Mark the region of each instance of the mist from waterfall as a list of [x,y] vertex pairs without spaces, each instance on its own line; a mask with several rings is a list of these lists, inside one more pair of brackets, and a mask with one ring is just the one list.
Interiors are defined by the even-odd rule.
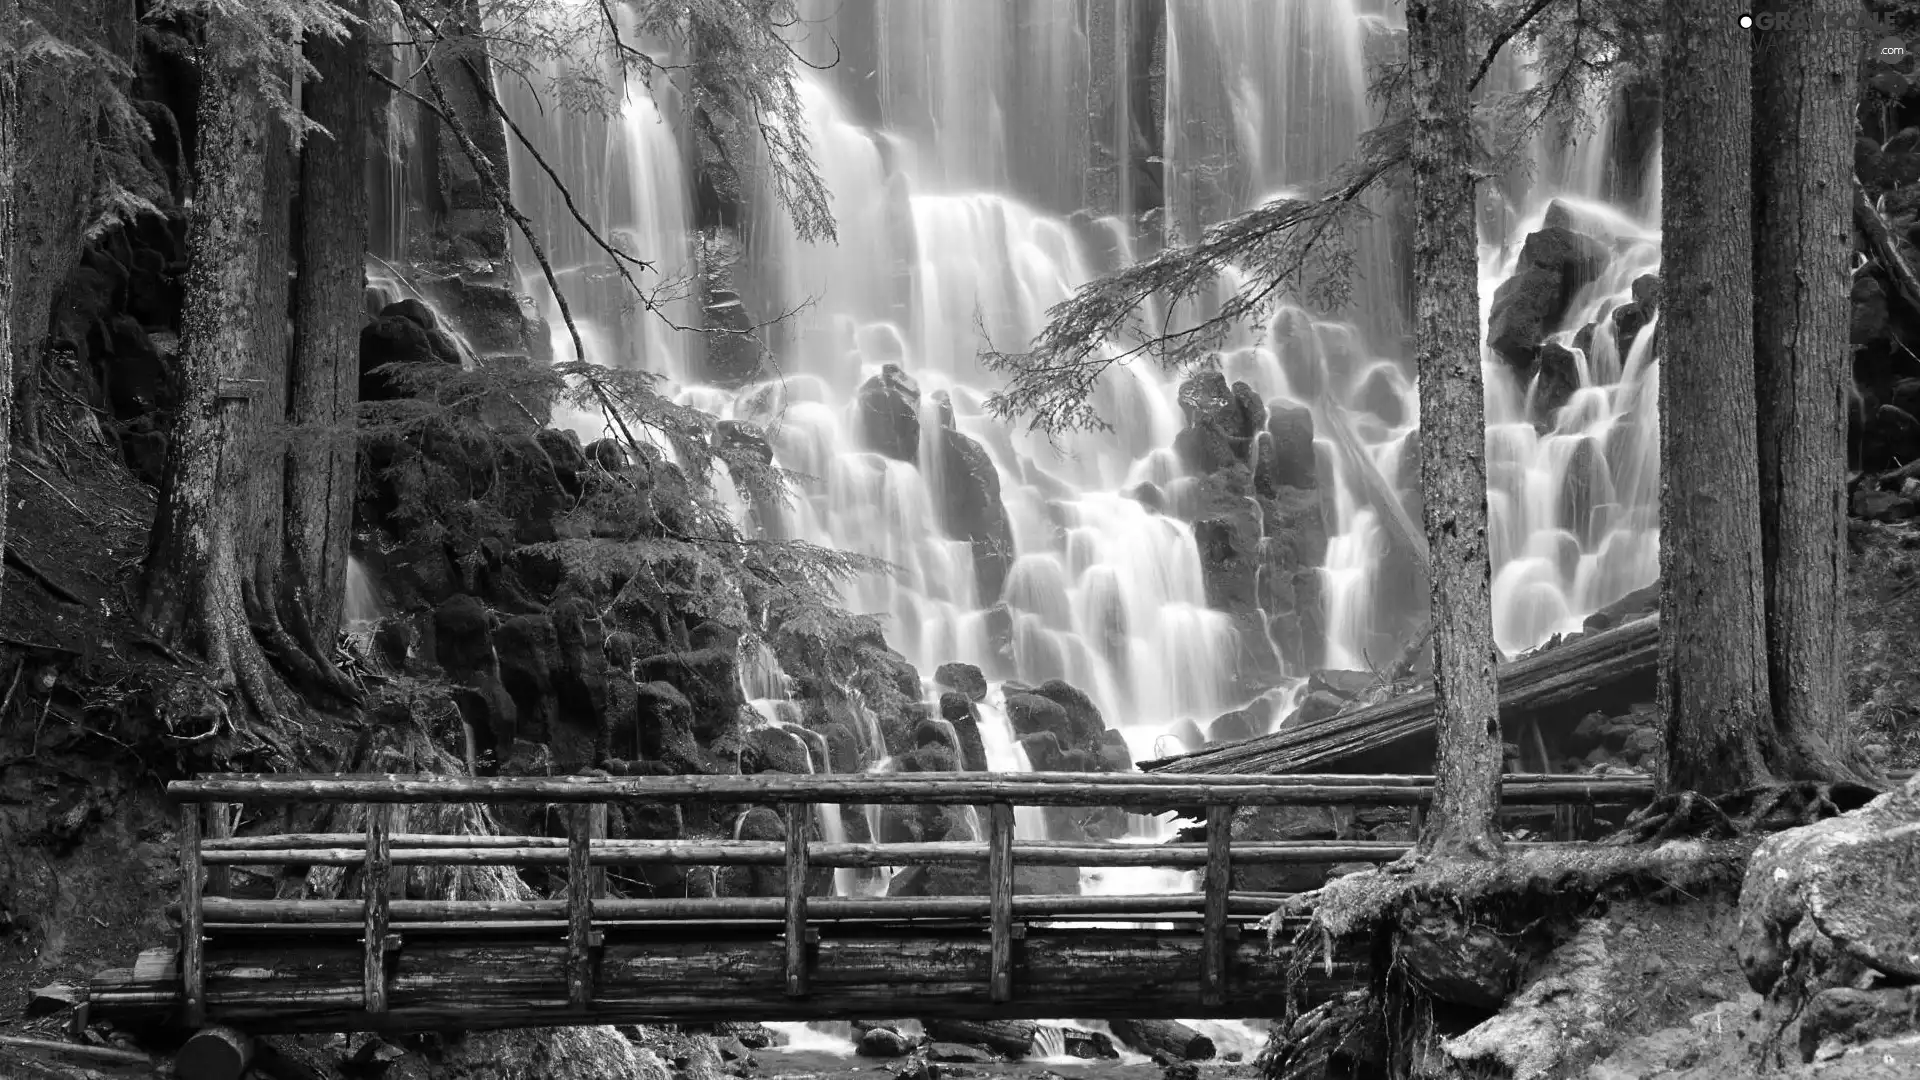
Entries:
[[[1183,425],[1178,376],[1143,361],[1113,368],[1097,392],[1113,430],[1049,440],[988,417],[984,402],[997,383],[977,359],[983,347],[1018,348],[1043,329],[1048,309],[1097,276],[1280,194],[1305,192],[1346,160],[1377,114],[1367,95],[1366,58],[1389,48],[1399,15],[1369,0],[1181,0],[1167,5],[1160,155],[1123,146],[1117,203],[1089,208],[1088,92],[1102,70],[1082,8],[1124,24],[1127,3],[805,0],[794,49],[826,70],[798,70],[811,142],[830,195],[838,242],[800,240],[761,170],[741,231],[757,309],[801,312],[766,331],[780,378],[736,391],[702,385],[701,342],[635,305],[524,150],[514,151],[514,197],[537,222],[593,360],[662,373],[685,402],[764,427],[779,464],[809,477],[778,533],[879,556],[900,570],[857,580],[843,596],[850,608],[884,616],[888,641],[927,676],[947,661],[978,665],[993,682],[980,719],[994,768],[1024,766],[999,684],[1061,678],[1086,692],[1138,761],[1190,748],[1192,726],[1252,702],[1275,725],[1310,669],[1385,665],[1426,616],[1425,582],[1400,537],[1418,529],[1418,397],[1409,356],[1405,208],[1382,196],[1354,241],[1355,297],[1347,311],[1321,312],[1293,297],[1219,350],[1220,371],[1267,403],[1310,411],[1321,514],[1328,539],[1309,641],[1244,641],[1230,616],[1212,607],[1193,525],[1195,483],[1171,448]],[[1503,361],[1486,359],[1490,528],[1497,644],[1511,654],[1534,646],[1652,579],[1657,569],[1657,374],[1647,329],[1623,355],[1608,316],[1658,263],[1657,202],[1608,200],[1607,124],[1569,150],[1542,143],[1537,177],[1503,185],[1483,200],[1480,292],[1484,311],[1554,204],[1612,252],[1604,275],[1581,292],[1553,340],[1573,348],[1577,329],[1592,322],[1571,400],[1549,419]],[[653,267],[643,277],[675,322],[701,322],[685,280],[699,268],[692,153],[678,101],[635,87],[620,115],[604,120],[556,112],[527,130],[543,158],[568,180],[583,214]],[[997,595],[986,595],[974,546],[942,526],[953,462],[947,426],[977,443],[997,475],[1014,552]],[[892,364],[918,384],[918,445],[907,462],[868,449],[856,415],[860,389]],[[518,268],[551,327],[556,358],[572,354],[552,297],[524,252]],[[1235,679],[1239,656],[1266,649],[1289,682],[1250,689]],[[1125,212],[1153,170],[1164,180],[1152,213]],[[537,115],[524,89],[503,84],[500,94],[520,116]],[[604,435],[598,416],[559,417],[589,439]],[[1159,509],[1128,493],[1145,483],[1166,493]],[[1160,823],[1135,818],[1136,839],[1159,837]],[[1493,81],[1525,79],[1518,63],[1502,62]],[[878,767],[885,751],[867,736],[863,764]],[[1040,815],[1021,815],[1021,836],[1038,835]],[[994,603],[1005,604],[1006,640],[996,637]],[[1120,129],[1139,117],[1123,93]],[[1135,62],[1115,51],[1116,79]],[[786,723],[765,696],[768,723]]]

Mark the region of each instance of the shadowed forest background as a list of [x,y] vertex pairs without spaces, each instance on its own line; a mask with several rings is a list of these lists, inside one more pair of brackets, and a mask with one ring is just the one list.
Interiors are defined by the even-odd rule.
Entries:
[[[693,0],[0,0],[0,381],[7,395],[0,637],[0,1025],[45,1036],[56,994],[168,937],[177,870],[164,782],[206,772],[632,775],[901,772],[1436,773],[1433,811],[1243,811],[1235,840],[1395,840],[1418,850],[1406,865],[1238,869],[1237,886],[1320,898],[1322,930],[1406,947],[1369,991],[1229,1033],[1264,1076],[1533,1075],[1549,978],[1573,979],[1589,1030],[1553,1051],[1562,1076],[1719,1009],[1760,1066],[1896,1035],[1920,972],[1794,938],[1788,886],[1757,900],[1749,866],[1802,868],[1771,833],[1862,830],[1856,868],[1876,927],[1912,912],[1897,888],[1919,759],[1920,518],[1920,62],[1879,47],[1920,27],[1910,4],[1872,0],[1851,29],[1745,31],[1709,0],[1255,0]],[[746,1018],[714,1030],[592,1028],[276,1045],[279,1076],[750,1076],[777,1035]],[[1632,853],[1619,863],[1539,867],[1510,842],[1562,837],[1573,822],[1498,810],[1502,773],[1653,774],[1654,806],[1578,826]],[[840,843],[979,840],[974,807],[825,807],[809,835]],[[774,807],[620,806],[612,838],[784,840]],[[654,867],[614,875],[618,896],[782,896],[780,869]],[[983,867],[815,873],[810,892],[937,896],[982,892]],[[1023,839],[1166,842],[1191,821],[1022,810]],[[520,899],[558,894],[546,874],[416,867],[407,897]],[[559,814],[417,809],[416,831],[563,836]],[[1188,878],[1024,867],[1025,893],[1178,891]],[[235,872],[236,896],[355,897],[357,871]],[[309,805],[237,831],[354,832],[354,811]],[[913,1027],[873,1020],[850,1035],[927,1066]],[[1611,943],[1604,979],[1567,957],[1627,928],[1664,944]],[[1498,958],[1447,951],[1480,925],[1513,932]],[[1645,1015],[1600,1014],[1635,978],[1652,980]],[[1677,1076],[1708,1051],[1693,1043],[1634,1073]],[[166,1038],[95,1031],[94,1042],[164,1052]]]

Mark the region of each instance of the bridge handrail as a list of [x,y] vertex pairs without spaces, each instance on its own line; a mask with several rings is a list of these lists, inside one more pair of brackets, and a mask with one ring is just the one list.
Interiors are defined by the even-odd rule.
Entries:
[[[168,797],[177,802],[461,803],[494,802],[600,803],[610,800],[800,804],[833,803],[1114,807],[1162,811],[1185,806],[1423,805],[1432,799],[1433,777],[1422,775],[1199,775],[947,772],[903,774],[776,774],[701,776],[434,777],[413,775],[305,775],[265,774],[208,776],[168,784]],[[1652,777],[1512,774],[1503,779],[1502,802],[1508,805],[1558,805],[1649,800],[1654,790]]]
[[[360,914],[365,1011],[375,1015],[387,1009],[388,962],[401,943],[393,923],[565,917],[568,997],[575,1009],[592,1003],[596,957],[607,918],[784,918],[785,988],[792,997],[807,993],[813,917],[988,917],[988,995],[996,1004],[1011,1001],[1015,917],[1110,917],[1132,912],[1198,910],[1202,916],[1201,998],[1211,1008],[1224,999],[1232,915],[1271,910],[1272,901],[1231,891],[1231,863],[1377,861],[1403,853],[1406,846],[1231,844],[1231,821],[1237,806],[1411,806],[1415,830],[1434,789],[1431,776],[1184,776],[1048,773],[923,773],[847,775],[472,777],[385,775],[209,775],[167,786],[180,812],[181,918],[180,974],[187,1019],[197,1025],[206,1017],[204,954],[208,916],[232,923],[333,922]],[[1014,806],[1121,807],[1144,812],[1205,808],[1205,844],[1015,844]],[[778,804],[786,817],[784,842],[607,840],[607,806],[624,801]],[[984,843],[852,844],[808,841],[809,811],[817,804],[970,805],[984,807]],[[391,897],[395,865],[565,865],[568,888],[563,901],[410,901]],[[663,862],[783,866],[785,897],[629,900],[607,898],[606,866]],[[397,836],[390,830],[395,805],[499,802],[568,803],[566,838]],[[1200,867],[1200,894],[1183,898],[1013,896],[1015,860],[1041,865]],[[986,862],[986,897],[808,898],[810,867]],[[247,900],[224,897],[230,865],[360,865],[364,881],[361,901]],[[360,803],[368,806],[365,833],[233,838],[232,804],[249,803]],[[1645,801],[1654,791],[1650,776],[1512,776],[1503,779],[1503,804],[1558,806]]]

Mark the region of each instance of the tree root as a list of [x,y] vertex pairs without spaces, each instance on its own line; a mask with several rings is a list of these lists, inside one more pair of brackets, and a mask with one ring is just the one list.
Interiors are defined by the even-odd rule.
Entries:
[[1862,804],[1878,792],[1861,784],[1849,782],[1802,781],[1758,786],[1713,799],[1692,791],[1665,795],[1629,816],[1622,828],[1603,842],[1614,844],[1659,844],[1671,839],[1731,839],[1765,832],[1800,827],[1835,816]]

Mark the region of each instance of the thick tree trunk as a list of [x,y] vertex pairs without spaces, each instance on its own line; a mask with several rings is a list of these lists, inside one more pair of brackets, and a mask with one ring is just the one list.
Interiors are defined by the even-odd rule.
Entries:
[[1661,521],[1663,643],[1658,694],[1668,733],[1667,785],[1672,789],[1721,794],[1771,779],[1767,763],[1771,740],[1759,510],[1753,351],[1750,31],[1741,29],[1734,9],[1716,0],[1666,0],[1663,60],[1663,293],[1659,404],[1664,478]]
[[230,70],[217,59],[229,53],[217,37],[232,32],[223,18],[208,21],[209,44],[202,51],[194,196],[188,224],[189,256],[182,315],[181,403],[168,446],[157,515],[145,566],[145,617],[155,632],[203,652],[218,685],[234,682],[256,713],[276,713],[283,697],[251,632],[245,604],[254,547],[245,532],[256,526],[254,497],[262,462],[250,438],[263,420],[252,414],[261,395],[273,389],[260,378],[259,336],[261,301],[283,291],[261,288],[260,266],[269,117],[251,69]]
[[19,154],[20,117],[18,89],[19,56],[22,22],[18,0],[0,0],[0,548],[5,548],[13,401],[13,265],[16,243],[16,220],[13,193]]
[[1470,117],[1467,87],[1472,71],[1465,0],[1409,0],[1407,10],[1413,101],[1415,340],[1421,415],[1423,509],[1429,552],[1438,740],[1433,807],[1419,849],[1445,855],[1496,856],[1499,850],[1498,812],[1503,753],[1498,712],[1491,614],[1483,383],[1481,378]]
[[[340,629],[351,524],[356,448],[353,435],[369,214],[365,173],[372,98],[365,73],[370,53],[368,29],[362,24],[345,41],[315,40],[306,51],[321,80],[307,95],[307,116],[326,131],[310,136],[300,162],[299,274],[296,288],[295,345],[289,382],[288,417],[297,436],[287,456],[286,485],[287,592],[293,612],[304,616],[315,644],[324,650]],[[351,0],[343,6],[364,17],[365,0]]]
[[[1852,167],[1858,43],[1851,34],[1811,29],[1791,19],[1785,29],[1753,37],[1753,143],[1754,341],[1758,404],[1759,502],[1765,572],[1767,658],[1773,716],[1778,735],[1772,771],[1781,779],[1863,778],[1841,744],[1846,702],[1842,599],[1845,585],[1846,413],[1851,378],[1848,336],[1851,307]],[[1812,0],[1813,13],[1838,25],[1856,6],[1853,0]]]

